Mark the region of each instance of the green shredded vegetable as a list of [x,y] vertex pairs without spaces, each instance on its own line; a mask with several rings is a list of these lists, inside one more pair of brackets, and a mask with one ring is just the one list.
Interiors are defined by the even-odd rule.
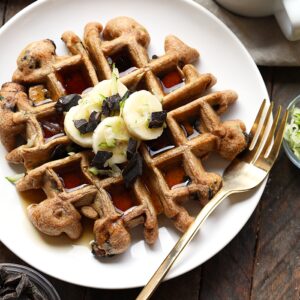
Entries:
[[111,139],[113,140],[109,140],[108,142],[103,142],[98,145],[100,148],[106,148],[106,149],[110,148],[114,148],[116,145],[116,141],[115,139]]
[[95,167],[91,167],[87,170],[91,173],[96,176],[100,175],[104,175],[112,177],[117,177],[121,175],[121,171],[119,167],[116,165],[110,165],[111,169],[107,169],[103,170],[98,169]]
[[10,176],[5,177],[7,180],[13,184],[15,184],[26,175],[23,173],[20,174],[18,174]]
[[290,122],[286,126],[284,137],[285,139],[288,143],[291,149],[297,158],[300,159],[300,108],[296,107],[291,111],[291,118]]

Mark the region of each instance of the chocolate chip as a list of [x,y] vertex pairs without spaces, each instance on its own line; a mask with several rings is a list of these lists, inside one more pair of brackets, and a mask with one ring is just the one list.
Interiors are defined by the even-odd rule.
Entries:
[[73,121],[75,126],[80,132],[81,134],[85,134],[94,131],[100,122],[101,120],[101,113],[99,112],[93,111],[90,116],[88,122],[86,119],[82,119],[76,120]]
[[89,119],[86,130],[86,132],[90,132],[94,131],[100,122],[101,120],[101,113],[99,112],[93,111],[90,116]]
[[71,95],[61,96],[55,105],[55,107],[57,112],[65,112],[69,111],[71,107],[78,105],[78,102],[81,98],[82,97],[78,94],[69,94]]
[[162,127],[166,119],[167,113],[167,111],[166,110],[162,110],[164,111],[154,112],[151,114],[151,118],[148,127],[151,128],[157,128]]
[[86,134],[87,132],[88,121],[84,119],[80,119],[78,120],[73,120],[74,124],[74,127],[75,125],[76,129],[78,129],[81,134]]
[[100,123],[101,119],[101,113],[96,111],[93,111],[90,116],[89,121],[90,122],[95,122]]
[[98,151],[94,158],[93,159],[91,163],[91,166],[96,167],[98,169],[103,169],[104,167],[105,162],[113,156],[113,153],[108,151]]
[[134,154],[129,162],[124,169],[122,173],[124,180],[126,189],[127,188],[128,188],[133,185],[133,184],[138,176],[141,176],[143,171],[143,165],[142,158],[138,152],[134,153]]
[[152,54],[152,58],[153,60],[158,58],[158,57],[155,53],[153,56]]
[[118,94],[114,94],[116,95],[113,95],[104,99],[102,105],[102,114],[107,117],[112,115],[120,111],[120,103],[122,100],[121,96]]
[[127,153],[127,158],[128,160],[131,159],[134,154],[135,152],[136,154],[138,143],[138,141],[131,138],[129,140],[126,155]]
[[50,159],[51,160],[55,160],[63,158],[67,156],[68,152],[69,151],[67,151],[65,146],[61,144],[60,144],[56,146],[51,154]]

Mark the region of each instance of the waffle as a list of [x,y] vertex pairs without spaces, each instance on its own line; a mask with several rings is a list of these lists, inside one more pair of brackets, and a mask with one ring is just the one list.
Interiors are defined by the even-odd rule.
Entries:
[[[158,236],[158,225],[157,216],[162,213],[172,220],[175,227],[184,232],[194,219],[184,207],[186,201],[197,198],[202,206],[222,187],[222,179],[219,175],[207,172],[204,168],[202,162],[212,152],[216,152],[226,159],[232,159],[246,147],[247,143],[244,124],[238,120],[221,122],[220,117],[237,98],[237,94],[230,90],[214,92],[208,90],[217,82],[213,74],[200,74],[192,64],[200,57],[198,51],[188,46],[174,36],[167,36],[165,40],[165,55],[150,58],[147,52],[150,37],[146,29],[131,18],[119,17],[108,22],[105,27],[98,23],[86,24],[83,43],[75,33],[68,31],[63,34],[62,38],[70,52],[70,56],[56,56],[54,43],[49,40],[38,41],[27,46],[20,55],[17,62],[18,68],[13,75],[13,81],[2,86],[0,93],[2,100],[0,106],[0,137],[8,152],[6,157],[9,162],[24,164],[27,173],[16,185],[18,191],[43,190],[45,194],[39,203],[28,207],[29,220],[41,231],[49,235],[58,235],[65,233],[72,239],[78,238],[83,230],[81,222],[82,218],[95,219],[94,228],[95,239],[92,245],[94,255],[104,256],[122,253],[129,247],[131,241],[130,229],[140,224],[144,226],[144,235],[146,243],[153,244]],[[50,122],[60,125],[64,116],[55,111],[55,103],[61,96],[74,93],[80,93],[102,80],[111,78],[112,72],[111,65],[113,61],[119,69],[121,81],[130,89],[135,90],[145,89],[161,98],[163,106],[168,112],[166,123],[167,127],[161,137],[156,140],[142,143],[139,151],[143,158],[143,175],[137,179],[129,190],[125,188],[122,176],[116,177],[96,176],[88,171],[94,155],[90,150],[83,149],[69,150],[75,147],[60,127],[49,136],[47,126]],[[78,83],[74,90],[73,81]],[[169,83],[175,79],[175,86]],[[84,84],[80,81],[84,76]]]

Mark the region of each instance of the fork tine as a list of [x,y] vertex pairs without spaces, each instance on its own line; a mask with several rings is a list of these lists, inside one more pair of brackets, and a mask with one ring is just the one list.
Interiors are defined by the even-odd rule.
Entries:
[[264,110],[266,105],[266,99],[264,99],[255,118],[254,122],[249,133],[249,137],[250,139],[248,145],[250,146],[242,152],[239,156],[240,159],[250,162],[252,158],[252,151],[250,151],[251,147],[255,137],[260,123],[262,119]]
[[288,111],[285,111],[285,113],[280,124],[280,126],[276,135],[274,143],[270,152],[267,158],[274,163],[278,155],[283,137],[286,123],[288,115]]
[[248,151],[242,156],[242,158],[245,162],[252,163],[256,160],[259,155],[263,140],[264,140],[266,129],[270,119],[273,107],[273,103],[272,102],[266,114],[263,118],[261,115],[261,119],[260,122],[263,122],[259,132],[257,133],[259,134],[256,140],[253,140],[250,146]]
[[255,137],[260,121],[262,117],[263,113],[266,103],[266,99],[264,99],[260,107],[253,124],[251,129],[249,133],[249,135],[251,138],[251,143],[253,142],[253,138]]
[[267,153],[267,151],[271,145],[274,137],[275,132],[280,116],[282,108],[281,105],[280,105],[278,109],[274,121],[273,119],[273,123],[268,135],[268,136],[263,149],[261,152],[261,156],[265,157]]
[[250,150],[252,150],[254,155],[256,154],[258,150],[261,145],[261,143],[265,134],[268,123],[269,122],[272,111],[274,105],[272,101],[271,105],[270,105],[264,120],[258,137],[255,143],[253,148]]

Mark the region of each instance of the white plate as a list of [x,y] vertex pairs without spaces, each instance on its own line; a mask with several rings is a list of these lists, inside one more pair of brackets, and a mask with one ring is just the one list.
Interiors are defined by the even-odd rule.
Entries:
[[[9,81],[16,66],[15,62],[19,53],[28,42],[49,37],[56,42],[58,55],[66,51],[60,39],[61,34],[67,30],[72,30],[82,36],[84,25],[90,21],[99,21],[105,24],[109,19],[121,15],[131,16],[147,28],[151,36],[150,54],[162,54],[164,37],[168,34],[174,34],[190,45],[198,49],[202,55],[198,67],[201,72],[211,72],[217,77],[218,82],[214,89],[233,89],[239,93],[239,100],[225,117],[230,118],[239,118],[245,121],[248,128],[253,121],[262,99],[268,98],[265,86],[257,67],[248,53],[239,41],[226,26],[202,7],[188,0],[153,0],[149,1],[131,0],[90,1],[74,0],[50,0],[46,1],[38,1],[24,10],[7,23],[0,31],[0,40],[1,50],[0,63],[1,69],[0,82]],[[87,246],[78,244],[53,243],[43,237],[35,230],[26,217],[22,203],[13,185],[7,182],[3,177],[15,173],[4,158],[6,151],[0,146],[0,189],[1,193],[0,208],[0,237],[2,242],[17,255],[32,266],[54,277],[79,285],[100,288],[130,288],[144,285],[180,236],[164,218],[159,218],[160,225],[159,238],[153,248],[146,245],[139,230],[135,230],[131,248],[123,255],[99,260],[95,259]],[[203,228],[183,254],[182,258],[170,272],[167,278],[171,278],[184,273],[203,263],[223,248],[242,228],[257,205],[264,188],[264,184],[254,192],[242,195],[244,201],[236,203],[230,198],[208,219]],[[214,166],[221,173],[224,162],[217,160]]]

